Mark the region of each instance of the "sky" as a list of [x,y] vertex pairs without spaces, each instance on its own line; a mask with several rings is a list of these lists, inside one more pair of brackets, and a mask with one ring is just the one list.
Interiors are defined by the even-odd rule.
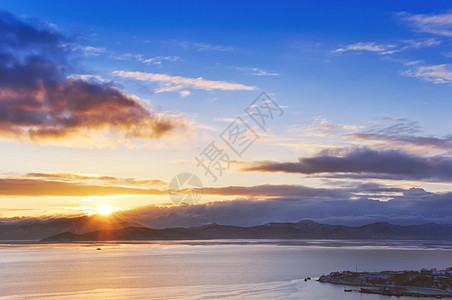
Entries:
[[[268,222],[290,222],[306,219],[338,224],[360,224],[383,221],[399,224],[452,223],[452,138],[450,113],[452,109],[452,9],[449,1],[324,1],[320,3],[300,1],[64,1],[4,1],[0,5],[0,220],[11,220],[93,214],[101,207],[157,227],[192,226],[213,222],[225,224],[252,225]],[[181,173],[193,174],[204,188],[191,205],[182,205],[169,196],[169,185]]]

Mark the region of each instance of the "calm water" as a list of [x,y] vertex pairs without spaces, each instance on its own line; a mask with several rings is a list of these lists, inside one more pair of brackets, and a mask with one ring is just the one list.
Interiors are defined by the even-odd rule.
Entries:
[[[305,276],[315,277],[337,270],[364,270],[369,271],[430,268],[444,268],[452,265],[452,250],[450,245],[440,245],[409,243],[378,243],[313,241],[309,242],[250,242],[242,244],[219,241],[218,242],[145,244],[94,244],[34,245],[0,244],[0,297],[7,299],[46,299],[50,297],[68,299],[112,299],[116,298],[131,299],[280,299],[369,299],[404,299],[373,295],[362,295],[358,293],[343,293],[343,286],[319,283],[313,280],[304,283]],[[101,247],[102,251],[96,251],[96,247]]]

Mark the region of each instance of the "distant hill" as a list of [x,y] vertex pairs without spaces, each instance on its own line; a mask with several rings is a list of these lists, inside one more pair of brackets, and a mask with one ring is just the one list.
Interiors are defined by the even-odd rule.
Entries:
[[27,219],[22,221],[10,222],[0,222],[0,240],[38,240],[64,232],[83,233],[101,230],[110,229],[114,230],[132,226],[140,226],[135,223],[116,220],[112,221],[106,218],[93,216],[81,216],[79,217],[70,217],[54,218],[46,220],[34,219]]
[[258,226],[249,227],[227,226],[216,224],[211,224],[198,227],[184,228],[153,229],[145,227],[130,227],[112,230],[100,230],[79,234],[68,231],[43,239],[43,241],[52,242],[93,241],[106,241],[113,240],[117,241],[134,240],[180,240],[184,239],[191,240],[220,239],[389,239],[412,240],[452,240],[452,225],[425,224],[408,226],[394,225],[382,222],[355,227],[336,225],[327,225],[308,220],[303,220],[296,223],[270,223]]

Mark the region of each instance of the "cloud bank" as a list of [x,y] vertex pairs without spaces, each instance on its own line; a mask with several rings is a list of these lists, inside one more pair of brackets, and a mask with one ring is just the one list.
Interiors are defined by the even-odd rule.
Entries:
[[386,221],[395,224],[407,225],[428,223],[430,222],[452,224],[452,193],[434,194],[415,188],[404,191],[400,196],[393,196],[389,201],[380,201],[365,197],[357,199],[348,199],[339,197],[321,200],[307,197],[270,199],[265,201],[245,200],[224,201],[192,206],[163,207],[153,206],[142,207],[120,213],[124,217],[154,228],[197,226],[215,222],[220,224],[246,226],[258,225],[270,222],[294,222],[304,219],[311,219],[320,223],[351,225],[361,225],[376,222]]

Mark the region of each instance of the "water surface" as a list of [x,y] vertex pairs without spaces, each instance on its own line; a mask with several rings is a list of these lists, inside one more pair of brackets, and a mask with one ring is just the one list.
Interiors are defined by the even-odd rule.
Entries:
[[[92,298],[99,299],[218,299],[321,299],[370,299],[392,299],[385,296],[343,292],[343,286],[319,283],[313,280],[305,282],[304,277],[317,277],[325,273],[343,270],[373,271],[392,270],[417,270],[424,267],[446,268],[452,265],[452,246],[447,243],[396,241],[379,242],[373,241],[185,241],[187,242],[115,243],[57,244],[0,244],[0,296],[9,299],[42,299],[51,297],[67,299]],[[401,297],[397,299],[413,299]],[[103,250],[97,251],[97,246]]]

